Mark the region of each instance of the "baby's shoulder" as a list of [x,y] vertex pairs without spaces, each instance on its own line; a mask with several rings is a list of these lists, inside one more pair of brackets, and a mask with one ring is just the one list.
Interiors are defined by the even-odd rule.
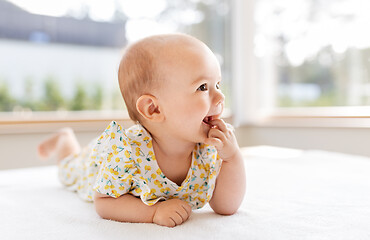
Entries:
[[143,126],[139,124],[136,124],[125,130],[127,136],[131,139],[137,141],[145,141],[149,139],[151,139],[150,135]]
[[126,141],[128,140],[131,144],[131,140],[135,145],[135,142],[140,141],[146,141],[151,140],[151,139],[150,135],[142,125],[138,124],[136,124],[128,128],[127,129],[123,127],[115,121],[112,121],[103,132],[103,136],[121,141],[124,139]]
[[130,152],[134,161],[139,165],[141,164],[143,160],[150,161],[155,160],[154,152],[152,142],[152,138],[151,136],[143,126],[139,124],[136,124],[127,129],[126,132],[131,148],[131,152]]

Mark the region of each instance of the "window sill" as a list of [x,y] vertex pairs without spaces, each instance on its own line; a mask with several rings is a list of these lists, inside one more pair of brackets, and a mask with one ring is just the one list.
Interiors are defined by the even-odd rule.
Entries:
[[365,107],[329,107],[307,108],[283,108],[274,110],[264,114],[257,120],[251,124],[252,126],[265,127],[307,127],[330,128],[370,128],[370,107],[363,106]]
[[59,111],[57,112],[43,112],[9,113],[0,113],[0,134],[13,134],[36,133],[40,133],[55,132],[57,129],[65,127],[70,127],[81,132],[86,131],[99,131],[104,128],[113,120],[125,125],[131,125],[132,123],[126,111],[87,111],[75,112]]

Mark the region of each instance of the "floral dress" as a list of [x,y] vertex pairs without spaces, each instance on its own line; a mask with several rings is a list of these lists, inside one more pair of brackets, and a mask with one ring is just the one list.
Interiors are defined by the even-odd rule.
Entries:
[[209,145],[198,143],[195,147],[192,154],[192,161],[187,176],[180,186],[175,183],[166,177],[159,167],[154,154],[151,135],[145,129],[142,125],[138,124],[126,130],[113,121],[106,129],[98,139],[94,141],[77,155],[69,156],[60,163],[59,168],[59,176],[61,181],[71,189],[76,191],[84,200],[92,201],[94,191],[117,198],[124,194],[131,194],[141,199],[145,204],[150,206],[161,200],[177,198],[185,201],[191,205],[192,209],[198,209],[202,207],[211,199],[215,186],[215,182],[221,167],[222,160],[219,157],[215,148]]

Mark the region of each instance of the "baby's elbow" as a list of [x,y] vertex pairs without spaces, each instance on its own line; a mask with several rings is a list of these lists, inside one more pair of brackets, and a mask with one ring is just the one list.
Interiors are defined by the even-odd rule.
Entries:
[[96,207],[95,210],[98,215],[103,219],[109,220],[107,212],[105,211],[101,208]]
[[238,210],[239,206],[235,206],[224,204],[215,204],[211,202],[210,201],[210,205],[213,210],[216,214],[228,216],[235,214]]
[[107,212],[104,207],[102,203],[101,205],[101,201],[96,201],[94,202],[95,210],[95,211],[101,218],[106,219],[107,219]]
[[107,200],[103,197],[95,197],[94,202],[95,210],[96,212],[101,218],[110,220],[109,214],[109,210],[107,209],[106,204],[104,200]]
[[237,208],[235,209],[229,208],[231,209],[227,208],[215,208],[213,209],[216,214],[227,216],[230,216],[236,213],[238,209]]

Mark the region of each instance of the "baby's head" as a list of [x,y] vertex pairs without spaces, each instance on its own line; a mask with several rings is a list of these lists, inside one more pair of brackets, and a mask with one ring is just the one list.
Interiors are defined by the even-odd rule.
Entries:
[[[222,113],[224,97],[219,89],[219,84],[221,80],[221,74],[218,62],[211,50],[203,43],[196,38],[183,34],[168,34],[164,35],[158,35],[145,38],[127,47],[122,58],[119,69],[119,85],[131,119],[142,123],[148,120],[159,121],[164,117],[170,121],[173,115],[181,115],[181,113],[186,112],[186,108],[193,112],[197,112],[198,105],[206,101],[205,92],[202,96],[199,92],[204,92],[208,91],[208,98],[199,116],[205,115],[201,119],[211,116],[214,118],[219,116]],[[180,113],[176,113],[177,109],[184,111]],[[193,99],[196,103],[194,107]],[[149,114],[153,114],[154,118]]]
[[[190,36],[183,34],[165,34],[163,35],[156,35],[145,38],[128,46],[125,50],[119,68],[118,78],[121,92],[126,104],[127,109],[130,117],[135,122],[140,120],[141,116],[137,109],[136,103],[139,97],[146,94],[153,94],[154,90],[165,86],[164,72],[166,72],[166,68],[163,64],[166,52],[175,45],[180,46],[186,44],[203,44],[202,42]],[[181,59],[170,59],[173,61],[181,61]]]

